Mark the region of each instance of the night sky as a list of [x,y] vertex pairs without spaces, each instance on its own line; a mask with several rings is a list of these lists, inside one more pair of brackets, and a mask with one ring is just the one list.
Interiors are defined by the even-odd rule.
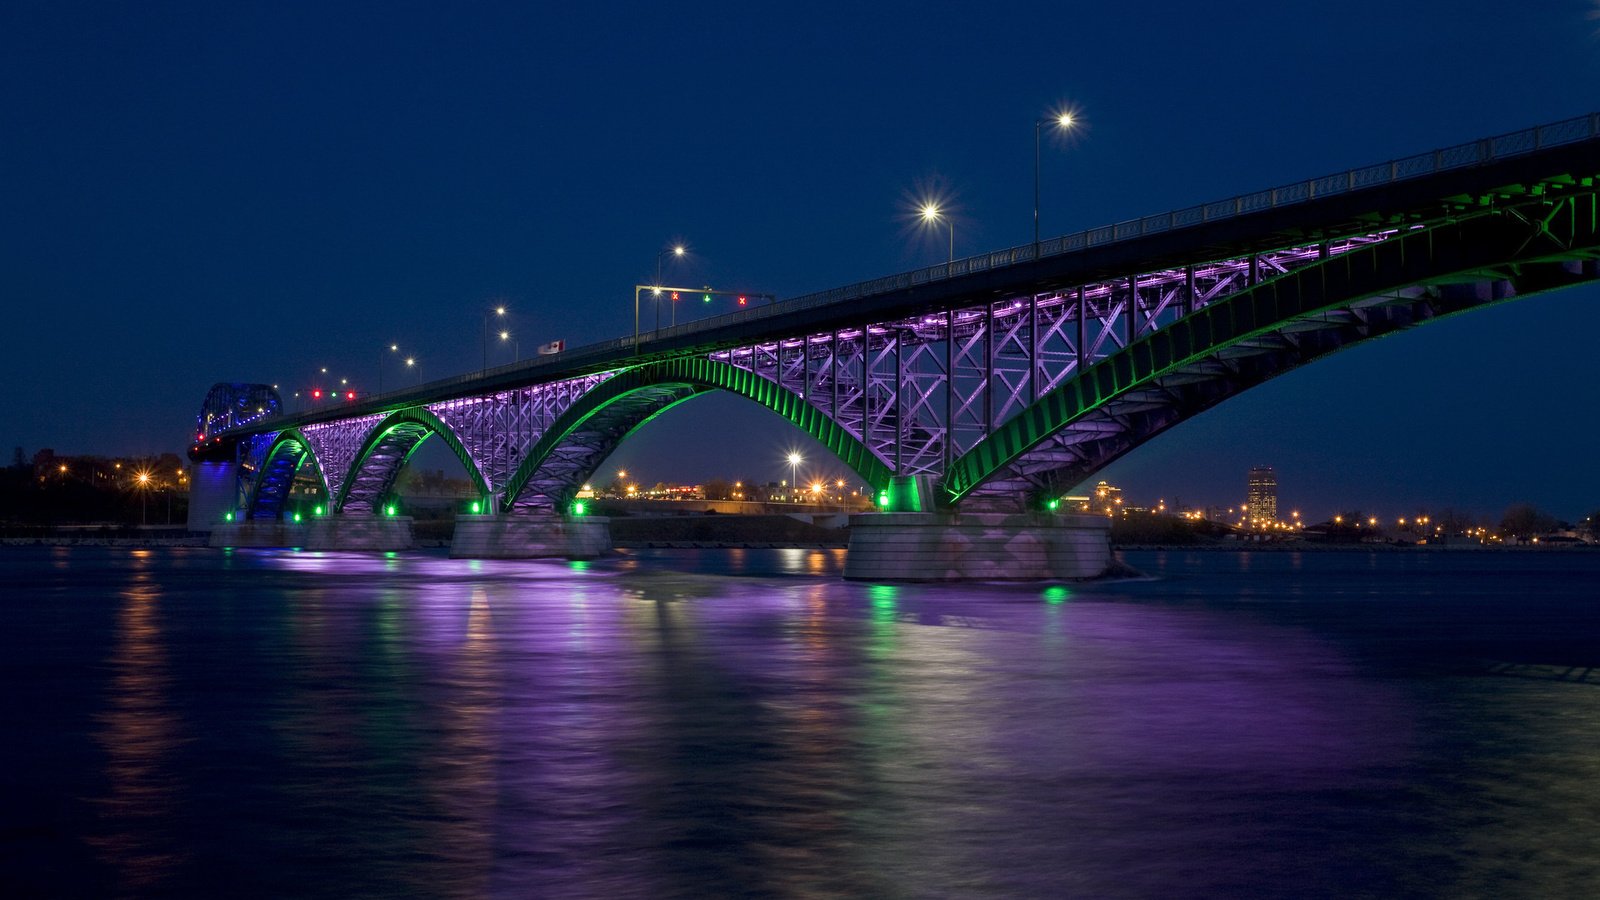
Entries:
[[[118,455],[180,448],[213,381],[259,381],[304,389],[320,366],[368,391],[391,341],[419,360],[419,381],[481,366],[483,310],[504,301],[523,354],[557,337],[575,346],[631,331],[632,284],[653,281],[658,249],[682,239],[692,255],[667,269],[669,281],[791,296],[942,261],[946,237],[918,231],[908,213],[912,197],[938,190],[955,206],[958,256],[1031,240],[1033,120],[1068,103],[1086,126],[1043,152],[1043,226],[1047,236],[1173,209],[1600,109],[1600,23],[1593,0],[1405,0],[1384,4],[1120,2],[1008,8],[953,4],[339,4],[84,4],[14,0],[0,6],[0,296],[4,308],[0,448]],[[1520,500],[1575,518],[1600,507],[1600,477],[1592,465],[1600,391],[1591,344],[1600,322],[1600,289],[1588,287],[1463,316],[1353,350],[1281,378],[1165,434],[1104,472],[1137,502],[1238,503],[1249,465],[1275,465],[1283,503],[1316,519],[1343,507],[1395,514],[1450,505],[1492,514]],[[627,467],[648,481],[787,477],[783,451],[802,446],[816,474],[842,469],[794,429],[744,400],[699,399],[660,419],[622,447],[601,471]],[[385,386],[402,378],[391,356]]]

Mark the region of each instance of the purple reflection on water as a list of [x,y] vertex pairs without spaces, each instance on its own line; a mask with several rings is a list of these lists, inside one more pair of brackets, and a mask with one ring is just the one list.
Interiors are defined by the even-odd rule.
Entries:
[[29,773],[0,811],[2,834],[41,835],[3,873],[44,894],[215,894],[224,870],[266,894],[633,896],[750,894],[1084,896],[1295,895],[1309,882],[1345,894],[1484,893],[1498,883],[1515,893],[1561,895],[1599,873],[1579,834],[1548,823],[1584,822],[1600,713],[1588,686],[1529,676],[1592,653],[1600,628],[1583,603],[1600,566],[1545,581],[1543,600],[1501,601],[1518,579],[1469,562],[1221,556],[1147,561],[1165,580],[1094,586],[845,584],[832,552],[638,553],[596,563],[451,561],[437,554],[75,553],[12,556],[13,628],[0,634],[0,663],[22,726],[0,748],[4,771]]

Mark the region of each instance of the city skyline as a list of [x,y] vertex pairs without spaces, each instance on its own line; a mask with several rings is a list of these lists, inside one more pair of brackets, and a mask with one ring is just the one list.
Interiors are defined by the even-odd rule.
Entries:
[[[11,9],[3,14],[6,82],[4,109],[20,128],[0,179],[10,203],[0,287],[18,301],[0,437],[31,452],[149,452],[176,448],[213,381],[278,382],[286,396],[325,377],[361,391],[467,372],[560,339],[573,346],[629,332],[633,285],[664,281],[786,297],[1025,241],[1032,235],[1034,123],[1066,104],[1080,116],[1071,135],[1045,134],[1040,162],[1042,234],[1052,236],[1599,109],[1600,57],[1584,8],[1509,11],[1494,3],[1423,3],[1360,23],[1314,19],[1324,40],[1291,51],[1277,38],[1313,26],[1310,16],[1269,4],[1180,13],[1140,26],[1097,11],[1048,11],[1031,23],[970,22],[977,34],[950,29],[956,8],[841,13],[854,30],[757,37],[762,66],[658,64],[645,48],[706,43],[762,25],[762,14],[643,10],[622,29],[570,11],[560,22],[451,20],[481,53],[442,41],[429,14],[396,15],[366,43],[367,18],[335,11],[305,30],[292,17],[255,19],[227,10],[186,17],[102,13],[84,20],[55,9]],[[1093,476],[1127,484],[1192,484],[1195,496],[1234,496],[1241,466],[1271,457],[1284,481],[1306,486],[1305,509],[1439,502],[1490,512],[1523,500],[1575,518],[1600,497],[1600,477],[1570,460],[1600,433],[1570,410],[1592,408],[1600,391],[1587,376],[1582,328],[1600,293],[1587,286],[1446,321],[1291,372],[1181,426]],[[777,474],[787,447],[826,452],[776,418],[733,397],[688,402],[622,446],[605,467],[634,467],[656,459],[684,480],[738,468]],[[1163,57],[1140,85],[1106,78],[1129,41],[1208,39],[1249,42],[1253,59],[1218,58],[1199,70]],[[553,23],[619,49],[608,77],[586,77],[586,54],[541,38]],[[1501,56],[1461,52],[1491,39],[1538,42],[1551,59],[1533,71]],[[1267,113],[1241,120],[1216,110],[1215,96],[1250,97]],[[939,192],[951,229],[921,225],[915,203]],[[1062,59],[1049,33],[1103,33]],[[638,95],[623,86],[666,70],[675,89]],[[284,71],[274,53],[297,46],[307,65]],[[1396,46],[1410,50],[1407,80],[1391,78]],[[714,122],[708,138],[678,127],[686,120]],[[816,60],[852,58],[848,76]],[[489,328],[490,311],[503,304],[505,327]],[[939,55],[967,63],[948,68],[923,64]]]

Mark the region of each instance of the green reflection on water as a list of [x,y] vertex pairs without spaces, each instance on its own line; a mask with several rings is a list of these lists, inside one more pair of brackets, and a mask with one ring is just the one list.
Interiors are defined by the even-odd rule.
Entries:
[[1070,590],[1064,586],[1054,585],[1044,589],[1042,596],[1047,603],[1054,604],[1061,604],[1070,598],[1071,594]]

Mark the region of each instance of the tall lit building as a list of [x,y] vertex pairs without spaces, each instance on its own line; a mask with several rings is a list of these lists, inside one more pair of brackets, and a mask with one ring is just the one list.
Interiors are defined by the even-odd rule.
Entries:
[[1277,483],[1274,469],[1269,466],[1258,466],[1250,469],[1248,477],[1248,486],[1246,510],[1248,521],[1252,523],[1269,523],[1277,521]]

